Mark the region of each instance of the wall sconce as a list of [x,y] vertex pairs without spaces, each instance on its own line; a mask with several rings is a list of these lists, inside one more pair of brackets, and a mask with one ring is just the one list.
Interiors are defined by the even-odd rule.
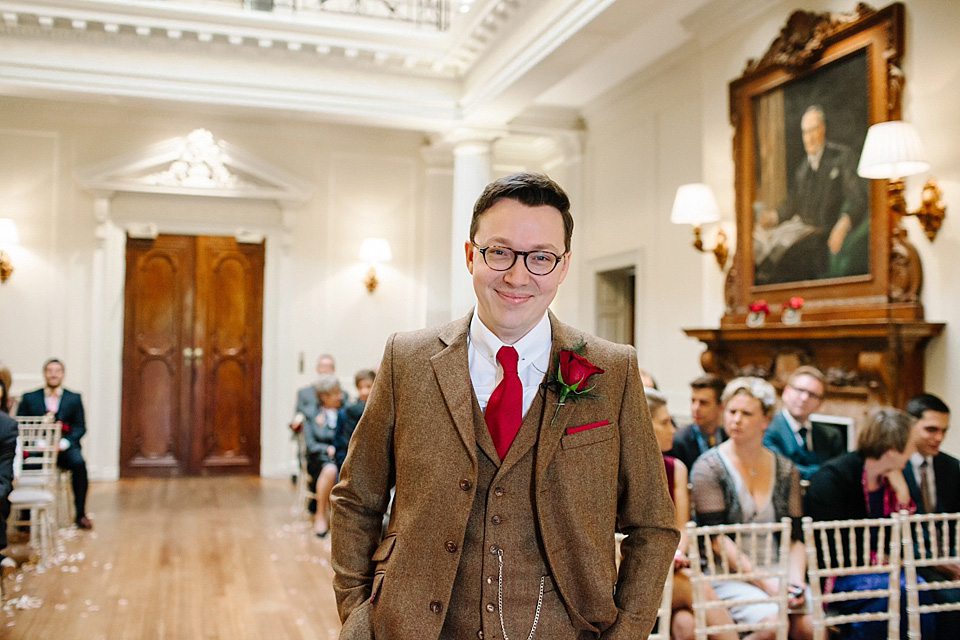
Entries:
[[376,275],[376,265],[388,262],[392,259],[392,254],[390,246],[387,240],[383,238],[368,238],[362,241],[359,254],[362,261],[371,265],[364,281],[367,290],[371,293],[376,289],[378,282]]
[[8,246],[19,243],[19,235],[15,224],[13,220],[8,218],[0,219],[0,283],[5,282],[12,274],[14,270],[11,257],[3,250]]
[[702,224],[719,221],[721,216],[718,204],[710,187],[705,184],[696,183],[683,185],[678,188],[671,213],[671,222],[677,224],[689,224],[693,225],[694,238],[693,245],[698,251],[711,251],[715,256],[720,269],[724,269],[729,251],[726,242],[726,237],[722,228],[718,228],[716,244],[712,250],[705,249],[702,241],[700,228]]
[[902,121],[888,121],[872,125],[868,130],[859,162],[857,171],[860,176],[869,179],[888,180],[887,193],[889,209],[895,214],[894,225],[898,225],[903,216],[912,215],[918,218],[930,241],[934,240],[943,222],[945,215],[945,206],[941,200],[942,194],[934,178],[928,179],[923,189],[921,207],[915,211],[907,211],[904,196],[904,177],[922,173],[930,168],[916,129],[909,123]]

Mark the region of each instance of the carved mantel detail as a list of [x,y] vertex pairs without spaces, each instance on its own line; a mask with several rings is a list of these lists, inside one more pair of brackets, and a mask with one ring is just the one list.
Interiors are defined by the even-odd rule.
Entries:
[[686,334],[703,342],[707,348],[700,357],[704,371],[715,373],[726,379],[741,375],[755,375],[768,379],[781,389],[789,375],[798,365],[811,364],[824,371],[828,379],[828,398],[841,399],[862,409],[878,405],[903,406],[907,399],[924,390],[924,352],[929,341],[942,333],[945,324],[920,321],[880,320],[864,320],[805,323],[797,326],[774,325],[755,328],[741,327],[684,329]]

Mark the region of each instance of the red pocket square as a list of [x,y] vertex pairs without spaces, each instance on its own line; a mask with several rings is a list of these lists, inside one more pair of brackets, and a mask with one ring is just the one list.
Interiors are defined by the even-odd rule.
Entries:
[[602,421],[596,422],[568,428],[565,431],[566,435],[569,435],[583,431],[607,425],[611,423],[606,420]]

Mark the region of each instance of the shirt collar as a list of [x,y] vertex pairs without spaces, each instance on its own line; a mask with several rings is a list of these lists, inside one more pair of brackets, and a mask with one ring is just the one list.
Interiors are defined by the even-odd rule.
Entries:
[[783,416],[792,430],[795,434],[799,434],[799,430],[803,425],[792,416],[786,408],[782,408],[781,412]]
[[55,395],[58,397],[62,396],[63,392],[62,387],[52,388],[45,386],[44,389],[44,393],[45,397],[49,397]]
[[825,146],[825,142],[814,154],[808,154],[807,158],[810,165],[815,171],[818,171],[823,155],[826,144]]
[[[550,350],[552,343],[552,330],[547,312],[544,312],[542,319],[525,335],[512,345],[518,353],[518,372],[531,364]],[[479,318],[475,311],[470,323],[469,338],[478,354],[487,359],[496,367],[496,355],[500,348],[505,345]]]
[[932,466],[932,457],[926,457],[918,452],[914,452],[910,457],[910,461],[913,465],[915,469],[919,471],[920,466],[925,460],[928,462],[928,466]]

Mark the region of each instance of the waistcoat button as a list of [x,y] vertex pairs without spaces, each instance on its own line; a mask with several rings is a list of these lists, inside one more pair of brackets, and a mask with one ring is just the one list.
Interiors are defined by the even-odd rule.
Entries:
[[492,516],[491,521],[494,525],[499,525],[502,521],[501,517],[499,515],[496,515]]
[[445,549],[449,552],[454,554],[457,550],[458,546],[454,541],[450,540],[445,543]]
[[488,603],[486,606],[486,610],[489,612],[493,612],[495,611],[495,607],[492,603]]
[[429,606],[432,613],[438,614],[442,612],[442,604],[438,601],[432,601]]
[[477,636],[479,640],[483,640],[484,636],[483,631],[478,629]]
[[465,491],[469,491],[472,487],[472,483],[470,480],[466,479],[461,479],[459,483],[459,487],[463,490]]
[[504,495],[505,491],[502,487],[496,487],[494,490],[495,495],[499,497]]

